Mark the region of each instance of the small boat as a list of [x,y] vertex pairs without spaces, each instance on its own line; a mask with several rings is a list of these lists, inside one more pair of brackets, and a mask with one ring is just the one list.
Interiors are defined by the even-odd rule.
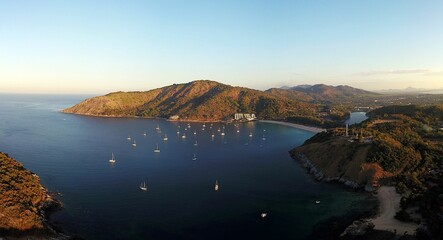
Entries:
[[214,190],[217,191],[219,190],[218,180],[216,180]]
[[197,160],[196,154],[195,153],[192,159],[193,161]]
[[220,132],[221,130],[219,127],[217,131]]
[[223,132],[221,132],[221,136],[224,136],[226,134]]
[[187,131],[188,129],[186,126],[184,130]]
[[147,185],[145,181],[143,181],[140,185],[140,187],[139,185],[140,190],[145,191],[147,191]]
[[185,139],[186,137],[185,132],[182,136],[182,139]]
[[261,218],[266,218],[267,217],[267,213],[261,213],[260,217],[261,215]]
[[159,125],[157,124],[156,130],[159,131],[160,129]]
[[240,131],[241,130],[237,129],[236,132],[239,133]]
[[129,136],[128,135],[127,140],[131,140],[131,137]]
[[203,124],[202,127],[205,128],[206,126],[207,125]]
[[193,145],[195,146],[199,146],[198,145],[197,139]]
[[136,141],[134,140],[132,144],[133,147],[136,147]]
[[157,144],[155,149],[154,150],[155,153],[160,153],[160,149],[158,145],[159,144]]
[[165,141],[169,140],[168,139],[167,135],[165,134],[164,138],[162,139]]
[[252,137],[253,136],[251,131],[249,134],[249,137]]
[[177,131],[177,134],[180,134],[180,131]]
[[110,160],[108,161],[111,163],[115,163],[116,162],[114,154],[112,152],[112,156]]
[[213,132],[211,136],[213,139],[215,136],[215,134]]
[[318,204],[320,203],[320,200],[316,200],[315,203]]
[[262,140],[265,141],[266,139],[265,135],[263,135]]
[[195,130],[194,133],[195,136],[197,134]]

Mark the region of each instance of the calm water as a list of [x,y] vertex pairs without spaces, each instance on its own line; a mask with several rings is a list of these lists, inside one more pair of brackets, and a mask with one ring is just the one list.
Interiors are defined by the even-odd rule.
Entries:
[[366,115],[366,112],[352,112],[350,115],[350,117],[347,121],[346,119],[346,123],[350,125],[355,124],[356,124],[360,123],[368,118]]
[[[77,234],[87,239],[298,239],[307,238],[315,224],[334,216],[340,216],[351,210],[365,208],[360,204],[366,197],[361,194],[349,192],[340,186],[315,182],[306,173],[288,154],[288,150],[303,143],[312,133],[288,127],[257,122],[240,124],[240,133],[236,133],[234,125],[226,125],[224,138],[217,130],[222,124],[207,125],[203,132],[201,123],[191,123],[191,128],[185,131],[185,124],[159,120],[137,119],[97,118],[64,114],[57,111],[81,101],[86,96],[0,95],[0,150],[21,161],[26,167],[40,176],[42,183],[51,190],[62,193],[61,200],[66,208],[52,216],[53,220],[59,222],[68,233]],[[141,192],[138,187],[142,180],[147,180],[149,191]],[[113,151],[118,162],[111,166],[108,161]],[[131,142],[126,139],[129,134],[137,141],[137,147],[131,147]],[[220,188],[218,192],[214,192],[214,184],[217,178]],[[158,142],[161,154],[155,154],[153,150]],[[267,219],[259,219],[262,212],[268,212]],[[155,128],[159,124],[162,133],[157,133]],[[169,141],[163,141],[164,134],[168,135]],[[212,131],[215,135],[214,141],[210,141]],[[186,140],[181,138],[183,131],[187,136]],[[176,132],[180,125],[180,137]],[[249,132],[254,133],[252,138],[248,137]],[[194,152],[198,159],[192,160]],[[315,204],[315,200],[320,200],[321,204]],[[198,147],[192,144],[198,140]],[[145,130],[148,136],[142,136]],[[261,140],[264,134],[267,140]]]

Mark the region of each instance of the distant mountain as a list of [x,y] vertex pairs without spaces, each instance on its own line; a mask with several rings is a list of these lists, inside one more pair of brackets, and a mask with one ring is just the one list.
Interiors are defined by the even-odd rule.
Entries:
[[411,87],[408,87],[404,89],[388,89],[376,90],[375,92],[381,93],[384,94],[402,94],[409,93],[407,94],[420,93],[436,94],[440,94],[443,92],[443,88],[437,89],[416,88]]
[[283,96],[292,99],[292,100],[307,101],[319,100],[324,101],[333,101],[339,99],[348,98],[356,96],[369,95],[379,95],[376,93],[344,85],[334,86],[327,85],[323,84],[317,84],[315,85],[301,85],[289,88],[290,89],[272,88],[265,91],[274,95],[279,96]]
[[283,120],[289,117],[304,116],[311,117],[315,117],[316,106],[312,104],[295,101],[283,96],[277,96],[267,92],[240,87],[235,87],[208,80],[199,80],[183,84],[176,84],[144,92],[117,92],[97,97],[93,97],[62,111],[68,113],[98,116],[127,117],[156,117],[167,118],[177,115],[181,120],[212,121],[216,121],[229,119],[236,113],[255,113],[260,119],[278,119]]

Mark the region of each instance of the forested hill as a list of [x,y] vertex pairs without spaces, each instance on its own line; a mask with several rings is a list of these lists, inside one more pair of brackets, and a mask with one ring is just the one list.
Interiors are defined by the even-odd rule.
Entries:
[[405,106],[391,106],[380,108],[369,113],[369,119],[358,125],[352,125],[349,129],[347,137],[344,127],[331,129],[327,132],[320,133],[305,142],[303,146],[294,149],[290,152],[294,158],[302,160],[319,178],[326,180],[339,180],[353,186],[366,186],[370,189],[379,185],[388,183],[396,185],[398,191],[404,194],[402,205],[403,210],[397,214],[399,218],[409,221],[414,221],[406,210],[410,207],[418,206],[432,232],[439,237],[443,236],[443,187],[443,109],[441,104],[437,105],[417,106],[413,105]]
[[252,113],[256,114],[258,118],[263,119],[285,120],[289,117],[306,117],[315,118],[317,106],[312,104],[292,100],[285,97],[273,95],[262,91],[239,87],[235,87],[208,80],[200,80],[182,84],[176,84],[144,92],[117,92],[97,97],[93,97],[62,111],[68,113],[98,116],[131,117],[155,117],[168,118],[176,115],[182,120],[213,121],[226,120],[233,117],[234,113]]
[[380,94],[356,88],[351,87],[346,85],[333,86],[322,84],[317,84],[313,85],[302,85],[293,87],[281,88],[272,88],[265,91],[274,95],[279,96],[284,96],[294,100],[304,101],[308,102],[317,101],[321,101],[336,102],[345,99],[358,97],[365,96],[376,96],[380,95]]

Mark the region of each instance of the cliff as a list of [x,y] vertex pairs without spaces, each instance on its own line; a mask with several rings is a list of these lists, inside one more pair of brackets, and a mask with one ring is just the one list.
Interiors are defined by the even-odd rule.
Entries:
[[45,212],[55,206],[58,206],[58,202],[52,198],[41,184],[38,176],[25,169],[22,164],[9,157],[7,154],[0,152],[0,231],[1,235],[12,236],[16,237],[26,235],[52,237],[60,236],[51,229],[46,220]]
[[235,113],[255,113],[258,118],[265,119],[285,120],[287,117],[296,116],[306,116],[315,117],[316,106],[312,104],[295,101],[284,97],[276,96],[262,91],[239,87],[235,87],[208,80],[200,80],[182,84],[176,84],[148,91],[140,92],[117,92],[97,97],[93,97],[62,111],[68,113],[97,116],[126,117],[142,117],[151,118],[155,117],[166,118],[173,116],[178,116],[182,120],[218,121],[225,120],[232,118]]

